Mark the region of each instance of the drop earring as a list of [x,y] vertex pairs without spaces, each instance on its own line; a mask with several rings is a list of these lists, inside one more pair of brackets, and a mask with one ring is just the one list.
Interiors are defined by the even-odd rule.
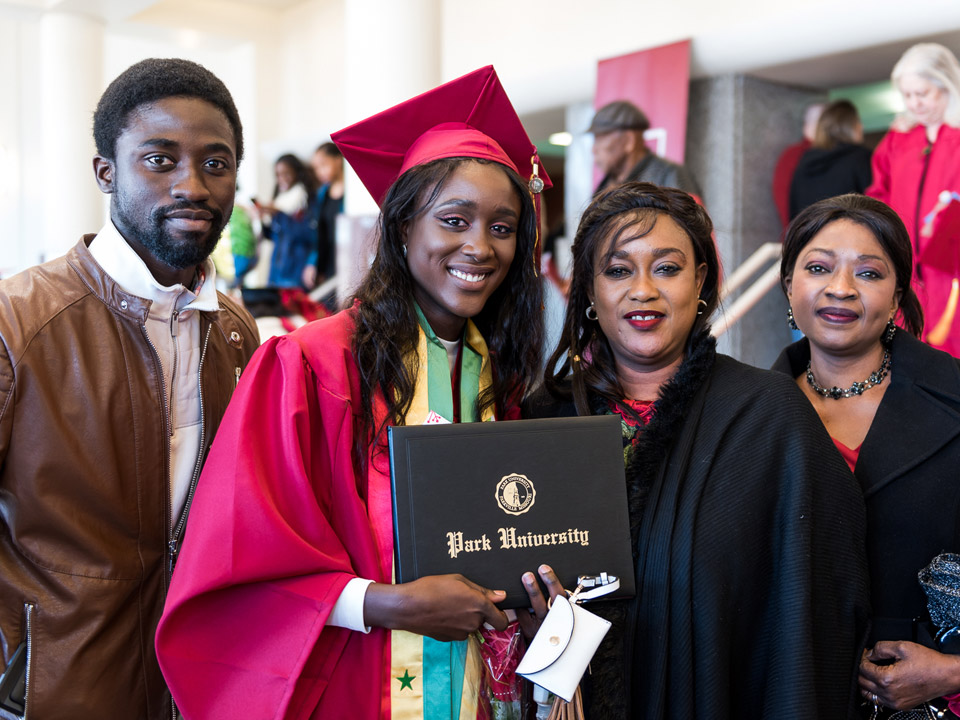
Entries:
[[886,325],[882,340],[883,345],[888,345],[892,342],[897,330],[897,326],[891,316]]
[[585,311],[585,314],[588,320],[592,321],[596,321],[598,319],[598,315],[594,306],[592,302]]
[[788,306],[787,319],[787,323],[788,327],[792,330],[799,330],[799,329],[795,321],[792,309],[792,306]]

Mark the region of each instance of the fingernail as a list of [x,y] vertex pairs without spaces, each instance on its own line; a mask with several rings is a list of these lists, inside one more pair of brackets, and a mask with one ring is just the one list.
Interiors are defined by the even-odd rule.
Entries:
[[544,564],[539,567],[539,572],[543,573],[547,573],[552,572],[552,568],[549,566],[545,564]]

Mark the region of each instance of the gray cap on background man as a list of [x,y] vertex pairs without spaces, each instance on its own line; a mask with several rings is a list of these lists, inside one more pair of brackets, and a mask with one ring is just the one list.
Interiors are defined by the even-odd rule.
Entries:
[[650,126],[648,118],[639,108],[629,101],[619,100],[610,103],[602,107],[595,115],[587,132],[595,134],[601,134],[618,130],[631,130],[646,131]]
[[667,187],[674,187],[700,197],[701,192],[694,178],[684,167],[656,155],[646,147],[643,135],[650,127],[649,119],[637,106],[627,100],[618,100],[605,105],[596,112],[588,130],[594,137],[593,153],[595,165],[605,174],[595,193],[598,194],[609,187],[632,181],[644,181]]

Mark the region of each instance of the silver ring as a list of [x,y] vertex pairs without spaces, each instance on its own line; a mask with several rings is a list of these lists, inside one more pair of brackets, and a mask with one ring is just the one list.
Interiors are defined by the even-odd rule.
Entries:
[[881,705],[880,700],[877,694],[872,692],[871,697],[872,701],[874,705],[878,707]]

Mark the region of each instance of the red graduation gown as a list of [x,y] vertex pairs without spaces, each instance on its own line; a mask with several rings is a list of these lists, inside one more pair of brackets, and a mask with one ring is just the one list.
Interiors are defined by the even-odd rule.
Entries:
[[[265,343],[248,366],[220,427],[197,490],[183,548],[157,635],[157,654],[174,697],[186,718],[354,718],[366,720],[389,716],[390,650],[389,631],[375,627],[369,635],[324,625],[345,584],[355,576],[391,583],[393,535],[388,457],[385,452],[368,452],[366,474],[358,468],[353,451],[359,430],[360,400],[359,374],[350,346],[354,314],[347,310]],[[375,400],[375,414],[383,418],[383,401]]]

